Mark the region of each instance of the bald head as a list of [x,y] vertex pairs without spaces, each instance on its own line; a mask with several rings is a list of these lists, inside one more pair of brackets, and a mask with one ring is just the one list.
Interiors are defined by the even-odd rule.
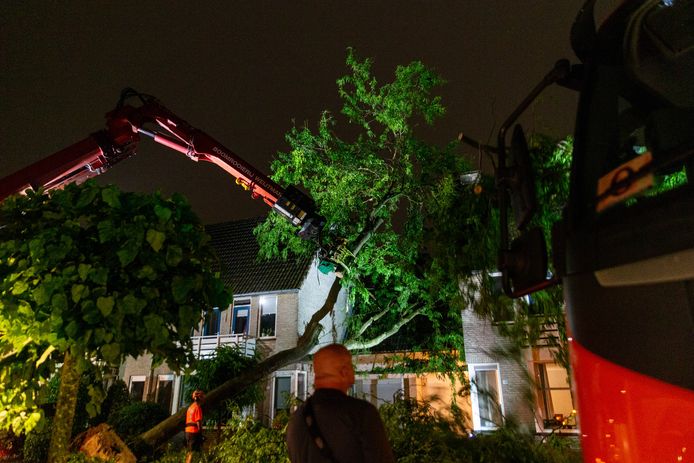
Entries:
[[343,345],[337,344],[332,344],[322,348],[315,353],[313,361],[315,377],[315,388],[319,389],[323,388],[336,389],[346,392],[354,382],[354,370],[352,364],[352,357],[350,353]]

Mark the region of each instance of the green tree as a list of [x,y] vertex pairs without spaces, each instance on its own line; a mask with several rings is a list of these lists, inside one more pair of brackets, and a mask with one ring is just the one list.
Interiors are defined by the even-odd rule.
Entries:
[[[335,280],[322,307],[309,319],[295,347],[275,354],[209,392],[205,402],[212,407],[285,365],[299,361],[314,348],[321,328],[320,321],[332,312],[340,289],[347,289],[351,302],[347,346],[353,350],[368,350],[403,332],[410,348],[429,352],[423,363],[410,361],[409,368],[462,374],[463,346],[460,313],[473,302],[460,289],[461,278],[495,270],[498,247],[498,214],[493,179],[484,176],[471,185],[461,179],[473,169],[459,150],[458,140],[439,146],[421,140],[418,125],[432,123],[445,112],[441,100],[434,92],[444,81],[418,61],[396,68],[394,80],[381,85],[371,73],[371,60],[359,60],[351,49],[347,57],[348,74],[336,81],[343,106],[340,115],[324,112],[314,130],[307,126],[293,127],[286,136],[290,150],[279,154],[272,166],[273,178],[277,183],[299,185],[306,189],[328,222],[319,247],[327,251],[341,277]],[[313,256],[319,249],[315,242],[302,241],[283,218],[272,214],[255,230],[263,257]],[[183,410],[140,436],[150,445],[160,443],[179,429],[185,415]],[[418,317],[416,326],[409,322]]]
[[[45,194],[30,192],[25,196],[8,197],[0,206],[0,291],[0,380],[3,386],[0,396],[0,427],[27,431],[42,423],[42,411],[38,407],[50,377],[60,367],[61,379],[56,414],[53,425],[50,461],[63,461],[66,457],[80,376],[91,370],[97,375],[117,366],[126,355],[137,356],[147,351],[158,361],[165,359],[172,368],[179,369],[193,362],[189,333],[199,322],[203,309],[227,304],[231,297],[211,269],[216,259],[201,224],[182,197],[175,195],[171,198],[122,192],[113,186],[100,187],[93,181]],[[104,393],[98,381],[89,388],[90,403],[86,406],[90,415],[96,415]]]
[[[348,289],[353,308],[347,345],[352,350],[373,348],[396,333],[417,316],[425,317],[429,330],[426,342],[418,347],[442,352],[458,349],[462,339],[459,330],[450,330],[450,326],[459,326],[460,301],[456,275],[447,271],[452,255],[446,255],[437,230],[449,217],[462,211],[445,209],[453,198],[460,209],[480,204],[480,197],[462,186],[459,175],[470,169],[468,162],[458,154],[454,142],[439,146],[424,142],[415,130],[420,123],[431,124],[445,112],[441,99],[432,92],[444,81],[420,62],[398,67],[393,81],[380,85],[372,74],[370,59],[360,61],[350,49],[346,60],[351,73],[338,80],[338,91],[344,103],[341,112],[345,127],[330,112],[324,112],[315,131],[307,127],[296,127],[287,134],[290,151],[281,154],[273,164],[274,179],[282,183],[301,184],[315,200],[330,227],[321,245],[333,251],[332,257],[342,277],[339,284]],[[315,253],[315,247],[296,239],[290,228],[272,216],[257,231],[262,255],[268,257]],[[455,241],[461,241],[460,236],[471,236],[479,223],[471,221],[455,230]],[[465,251],[458,247],[454,256],[461,256]],[[451,241],[452,235],[444,237],[445,244]]]
[[[441,99],[432,92],[444,81],[420,62],[398,67],[391,82],[379,84],[371,72],[371,60],[359,60],[350,49],[347,58],[348,74],[337,81],[338,91],[344,103],[341,117],[323,112],[315,131],[305,127],[294,127],[287,135],[290,151],[279,154],[272,166],[274,181],[303,186],[316,202],[318,209],[327,219],[328,230],[322,238],[322,249],[329,249],[341,278],[335,280],[323,305],[305,326],[296,347],[275,354],[207,394],[206,405],[211,406],[231,396],[280,367],[304,358],[316,344],[320,330],[320,321],[332,312],[340,289],[347,288],[353,303],[349,345],[352,349],[367,349],[387,339],[416,317],[425,317],[431,335],[426,342],[426,348],[455,353],[450,365],[459,365],[462,336],[459,329],[460,313],[456,276],[447,272],[431,232],[445,216],[439,213],[442,197],[457,195],[458,201],[479,201],[473,190],[460,187],[459,174],[469,169],[466,161],[456,153],[456,142],[438,147],[420,140],[416,128],[421,123],[431,124],[445,112]],[[263,257],[316,254],[317,244],[299,239],[293,227],[277,215],[271,215],[256,231]],[[173,433],[184,419],[182,412],[141,436],[149,444],[158,443]]]

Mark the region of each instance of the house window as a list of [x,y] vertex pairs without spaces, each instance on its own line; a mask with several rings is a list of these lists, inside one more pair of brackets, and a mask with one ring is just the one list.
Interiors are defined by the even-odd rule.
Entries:
[[173,392],[173,375],[158,375],[157,383],[156,396],[155,400],[166,409],[170,411],[172,402]]
[[538,402],[542,415],[544,428],[575,428],[576,426],[574,407],[567,370],[560,365],[553,363],[539,363],[535,365],[536,382]]
[[232,334],[248,334],[248,329],[250,318],[250,300],[243,300],[245,301],[234,302],[232,322]]
[[487,365],[469,365],[469,370],[472,387],[472,392],[471,397],[473,416],[473,425],[476,430],[494,429],[501,425],[503,420],[503,406],[500,382],[499,377],[498,365],[494,364]]
[[220,334],[220,324],[221,318],[220,313],[220,309],[215,307],[210,311],[207,312],[205,319],[205,323],[203,331],[203,336],[212,336]]
[[142,375],[140,376],[130,376],[129,385],[128,390],[132,401],[142,401],[144,397],[145,384],[146,376]]
[[260,298],[260,308],[259,337],[275,337],[276,333],[277,297],[275,296],[264,296]]
[[417,396],[416,384],[414,387],[414,394],[411,393],[410,388],[412,378],[408,375],[389,375],[386,377],[379,375],[367,375],[356,379],[351,391],[352,396],[365,400],[378,407],[386,403],[392,403],[399,397],[406,397]]
[[396,397],[403,392],[403,378],[381,378],[377,380],[376,390],[377,394],[378,406],[384,403],[393,403]]
[[279,411],[289,411],[291,403],[293,398],[297,398],[301,400],[306,400],[307,394],[307,372],[298,370],[296,371],[286,371],[277,373],[274,378],[272,404],[273,402],[272,419],[276,416]]
[[275,379],[274,389],[273,412],[274,412],[273,416],[276,416],[278,412],[285,410],[288,411],[290,402],[291,395],[292,377],[290,376],[276,376]]
[[177,407],[179,410],[188,406],[192,401],[191,394],[195,389],[191,381],[191,376],[183,376],[179,384],[178,402]]
[[[506,298],[502,298],[492,305],[492,322],[497,323],[509,323],[514,321],[515,315],[515,310],[514,303]],[[490,295],[494,298],[499,298],[505,294],[503,287],[502,273],[498,272],[489,273]]]
[[371,388],[371,379],[356,379],[355,382],[351,388],[350,393],[351,396],[365,400],[373,403],[372,399]]

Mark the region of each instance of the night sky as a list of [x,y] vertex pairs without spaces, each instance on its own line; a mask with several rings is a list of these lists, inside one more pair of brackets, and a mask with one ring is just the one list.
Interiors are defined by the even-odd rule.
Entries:
[[[575,60],[569,44],[569,28],[583,0],[329,1],[224,1],[214,2],[160,1],[89,1],[3,0],[0,4],[0,176],[4,176],[76,142],[104,127],[104,114],[114,107],[122,88],[129,87],[157,96],[166,106],[267,174],[274,154],[288,148],[283,136],[293,124],[314,126],[322,110],[340,111],[335,80],[345,73],[345,49],[352,45],[360,56],[374,58],[376,77],[384,83],[397,65],[419,60],[438,71],[449,83],[441,90],[448,111],[446,117],[422,135],[432,142],[445,143],[461,132],[487,143],[494,143],[496,128],[559,58]],[[212,164],[196,164],[181,155],[143,139],[138,154],[98,178],[101,183],[114,183],[129,191],[184,193],[205,223],[212,223],[266,214],[268,209],[234,184],[233,178]],[[526,129],[561,137],[571,133],[576,97],[572,92],[557,87],[545,93],[525,120]],[[476,159],[472,149],[460,150]]]

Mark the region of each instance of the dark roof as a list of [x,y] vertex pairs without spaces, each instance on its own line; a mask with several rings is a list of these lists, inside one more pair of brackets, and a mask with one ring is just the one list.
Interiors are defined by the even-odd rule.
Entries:
[[253,233],[253,229],[265,218],[253,218],[243,220],[207,225],[206,230],[212,239],[212,245],[215,249],[220,260],[222,281],[237,295],[264,292],[299,289],[305,278],[311,262],[309,258],[295,258],[291,257],[285,261],[279,259],[267,260],[258,260],[259,246]]

